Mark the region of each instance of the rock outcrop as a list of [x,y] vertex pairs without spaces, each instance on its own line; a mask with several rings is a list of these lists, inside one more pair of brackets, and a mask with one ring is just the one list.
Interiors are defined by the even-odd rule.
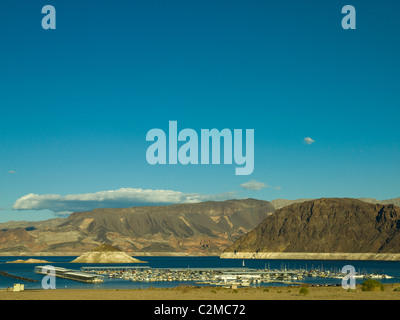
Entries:
[[29,259],[19,259],[12,261],[8,261],[5,263],[51,263],[50,261],[38,259],[31,258]]
[[83,254],[77,258],[70,262],[74,263],[140,263],[144,262],[132,257],[118,249],[109,245],[105,244],[99,246],[95,248],[89,252]]

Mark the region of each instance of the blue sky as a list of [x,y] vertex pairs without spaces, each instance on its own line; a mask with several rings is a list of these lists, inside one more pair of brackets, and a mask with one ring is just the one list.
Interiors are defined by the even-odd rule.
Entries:
[[[400,5],[392,0],[377,1],[319,1],[315,0],[247,1],[186,1],[182,0],[118,1],[6,1],[1,4],[0,17],[0,222],[11,220],[39,220],[76,209],[92,207],[153,204],[149,198],[170,194],[159,203],[250,197],[266,200],[331,197],[369,197],[387,199],[400,196],[400,134],[398,128],[400,109],[399,87],[400,21],[398,17]],[[234,175],[235,165],[149,165],[146,161],[146,133],[155,127],[167,131],[170,120],[178,121],[178,129],[255,129],[255,169],[250,176]],[[357,11],[357,30],[343,30],[341,8],[347,4],[353,4]],[[56,8],[56,30],[43,30],[41,8],[49,3]],[[30,194],[30,201],[21,201],[20,210],[12,210],[17,200]],[[248,182],[263,184],[255,188],[246,188]],[[106,201],[101,192],[117,196]],[[315,141],[310,144],[304,143],[307,136]],[[154,192],[169,189],[172,193]]]

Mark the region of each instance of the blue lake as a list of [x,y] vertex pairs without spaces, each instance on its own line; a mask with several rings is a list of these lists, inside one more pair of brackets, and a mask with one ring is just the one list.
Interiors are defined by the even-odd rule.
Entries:
[[[118,266],[148,266],[153,268],[241,268],[244,264],[246,268],[256,269],[286,269],[329,270],[333,272],[340,272],[343,266],[348,265],[354,266],[357,272],[364,273],[377,273],[384,274],[394,277],[391,279],[385,279],[379,280],[383,283],[396,283],[400,282],[400,262],[378,261],[352,261],[308,260],[263,260],[221,259],[215,256],[205,257],[161,257],[138,257],[139,259],[147,261],[147,263],[135,264],[118,264]],[[82,267],[95,266],[105,266],[102,264],[89,264],[69,263],[77,257],[73,256],[60,256],[22,257],[2,256],[0,259],[0,271],[5,271],[12,275],[24,277],[38,280],[38,282],[31,282],[23,281],[0,275],[0,288],[6,288],[11,286],[15,283],[23,283],[26,289],[41,289],[41,280],[44,276],[34,272],[34,267],[38,265],[49,265],[71,269],[78,270]],[[162,288],[175,287],[181,284],[192,285],[196,285],[194,283],[173,281],[169,282],[155,282],[147,283],[111,278],[105,278],[104,282],[95,284],[79,282],[60,278],[56,278],[56,288],[65,288],[110,289],[162,287]],[[311,284],[331,284],[329,285],[341,284],[341,279],[337,279],[313,277],[306,277],[301,282]],[[5,263],[8,261],[13,261],[19,259],[25,260],[31,258],[39,259],[49,261],[49,263],[41,264],[13,263]],[[357,279],[358,283],[362,283],[363,279]],[[267,286],[272,284],[262,284],[260,285]]]

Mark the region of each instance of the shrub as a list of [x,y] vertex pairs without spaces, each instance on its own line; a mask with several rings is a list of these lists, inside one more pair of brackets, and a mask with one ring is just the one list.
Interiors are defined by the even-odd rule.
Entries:
[[397,287],[392,290],[398,292],[400,291],[400,287]]
[[380,281],[373,279],[366,279],[362,284],[362,291],[384,291],[384,286]]
[[309,294],[309,289],[306,287],[301,287],[299,291],[299,295],[300,294],[304,296],[308,294]]

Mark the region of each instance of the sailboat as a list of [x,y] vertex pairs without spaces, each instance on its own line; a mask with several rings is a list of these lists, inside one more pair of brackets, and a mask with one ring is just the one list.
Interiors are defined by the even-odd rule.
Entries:
[[242,266],[244,267],[245,266],[244,259],[242,262]]

